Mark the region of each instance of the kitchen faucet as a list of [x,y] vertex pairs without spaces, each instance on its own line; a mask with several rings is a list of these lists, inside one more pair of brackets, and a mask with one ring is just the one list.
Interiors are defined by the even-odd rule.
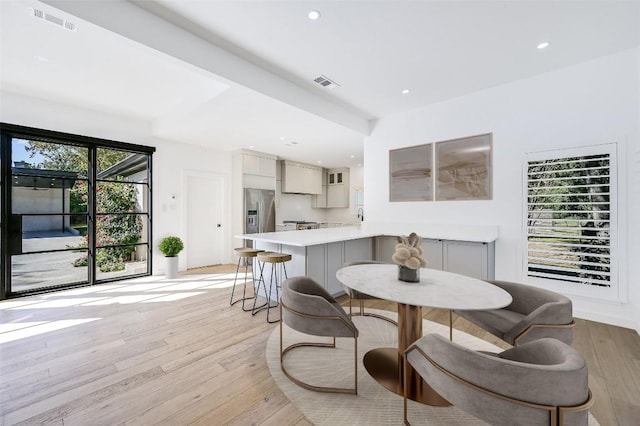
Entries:
[[362,222],[364,219],[364,215],[363,208],[358,208],[357,213],[357,218],[361,220]]

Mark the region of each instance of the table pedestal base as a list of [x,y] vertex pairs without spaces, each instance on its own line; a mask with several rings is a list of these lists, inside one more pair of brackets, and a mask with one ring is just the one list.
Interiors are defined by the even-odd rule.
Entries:
[[[404,394],[403,373],[402,357],[400,356],[397,348],[376,348],[366,353],[363,359],[364,366],[369,374],[379,383],[389,390],[401,396]],[[408,388],[408,393],[407,398],[425,404],[433,406],[450,406],[451,404],[443,398],[436,392],[409,366],[412,370],[409,377],[410,382]]]

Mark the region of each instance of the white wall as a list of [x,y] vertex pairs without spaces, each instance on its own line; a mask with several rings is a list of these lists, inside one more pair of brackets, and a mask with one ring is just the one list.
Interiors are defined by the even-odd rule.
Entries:
[[[183,180],[186,172],[196,172],[221,176],[225,181],[224,197],[225,209],[223,225],[225,232],[223,253],[228,254],[223,262],[232,262],[231,235],[231,153],[223,151],[158,139],[152,136],[149,123],[113,115],[102,112],[78,108],[6,92],[1,92],[2,102],[0,106],[0,121],[8,123],[126,142],[130,143],[156,147],[156,152],[153,157],[153,186],[152,191],[153,201],[153,239],[152,244],[154,253],[153,274],[164,273],[163,255],[157,250],[157,244],[162,237],[169,235],[179,236],[188,245],[183,224],[185,200],[182,196],[183,188]],[[183,252],[180,256],[180,270],[186,269],[186,259]],[[176,200],[171,199],[171,195],[176,195]]]
[[[640,216],[640,137],[635,140],[635,148],[629,150],[630,158],[633,158],[633,167],[630,167],[630,175],[634,177],[630,179],[629,190],[629,201],[630,205],[629,222],[629,235],[634,237],[629,238],[629,277],[630,299],[634,305],[636,326],[636,330],[640,333],[640,261],[640,244],[637,243],[638,236],[640,236],[640,221],[637,220]],[[638,96],[636,100],[637,109],[640,109],[640,53],[637,58],[637,62],[636,75],[638,80],[637,87],[637,92]],[[640,135],[640,117],[637,117],[637,134]]]
[[[610,56],[411,111],[386,117],[377,122],[371,136],[365,139],[365,176],[367,221],[499,225],[500,234],[496,244],[496,279],[523,281],[523,240],[522,233],[523,199],[522,166],[525,153],[618,141],[619,157],[619,202],[620,266],[619,283],[621,303],[605,303],[572,296],[575,315],[638,329],[638,305],[640,301],[638,270],[636,266],[639,242],[637,238],[627,240],[632,204],[637,218],[637,197],[628,197],[628,183],[634,182],[633,175],[639,173],[630,154],[638,150],[640,108],[639,103],[639,49],[634,49]],[[388,150],[397,148],[479,134],[493,132],[493,170],[494,196],[492,201],[410,202],[389,203],[388,184]],[[627,262],[627,254],[635,254],[635,262]],[[638,226],[634,223],[632,229],[638,236]],[[623,302],[627,295],[631,303]]]

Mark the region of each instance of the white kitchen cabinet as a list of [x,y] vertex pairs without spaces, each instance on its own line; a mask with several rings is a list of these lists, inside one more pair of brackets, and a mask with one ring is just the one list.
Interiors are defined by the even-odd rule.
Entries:
[[322,169],[322,190],[320,194],[314,195],[312,197],[311,204],[312,208],[327,208],[327,176],[328,172],[326,169]]
[[261,176],[275,178],[276,176],[276,159],[277,158],[265,155],[264,156],[255,154],[243,153],[243,173],[246,174]]
[[349,208],[349,169],[332,169],[330,170],[323,170],[322,192],[312,198],[312,208]]
[[[494,243],[472,242],[445,240],[423,239],[422,247],[429,268],[457,273],[479,279],[486,280],[494,279],[495,273]],[[376,237],[376,251],[375,256],[376,260],[392,263],[391,257],[397,243],[396,237],[390,236]]]
[[326,204],[327,208],[349,208],[349,169],[333,169],[328,171],[327,197]]
[[274,190],[276,183],[277,157],[273,155],[265,153],[243,149],[237,164],[242,176],[242,188],[249,188]]
[[316,166],[284,160],[282,163],[282,193],[322,194],[322,168]]

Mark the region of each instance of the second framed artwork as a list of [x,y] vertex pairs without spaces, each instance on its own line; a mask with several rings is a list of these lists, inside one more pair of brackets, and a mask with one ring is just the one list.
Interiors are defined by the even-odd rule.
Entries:
[[390,150],[389,154],[390,186],[390,201],[404,201],[487,200],[492,199],[492,133],[484,134],[416,146]]

